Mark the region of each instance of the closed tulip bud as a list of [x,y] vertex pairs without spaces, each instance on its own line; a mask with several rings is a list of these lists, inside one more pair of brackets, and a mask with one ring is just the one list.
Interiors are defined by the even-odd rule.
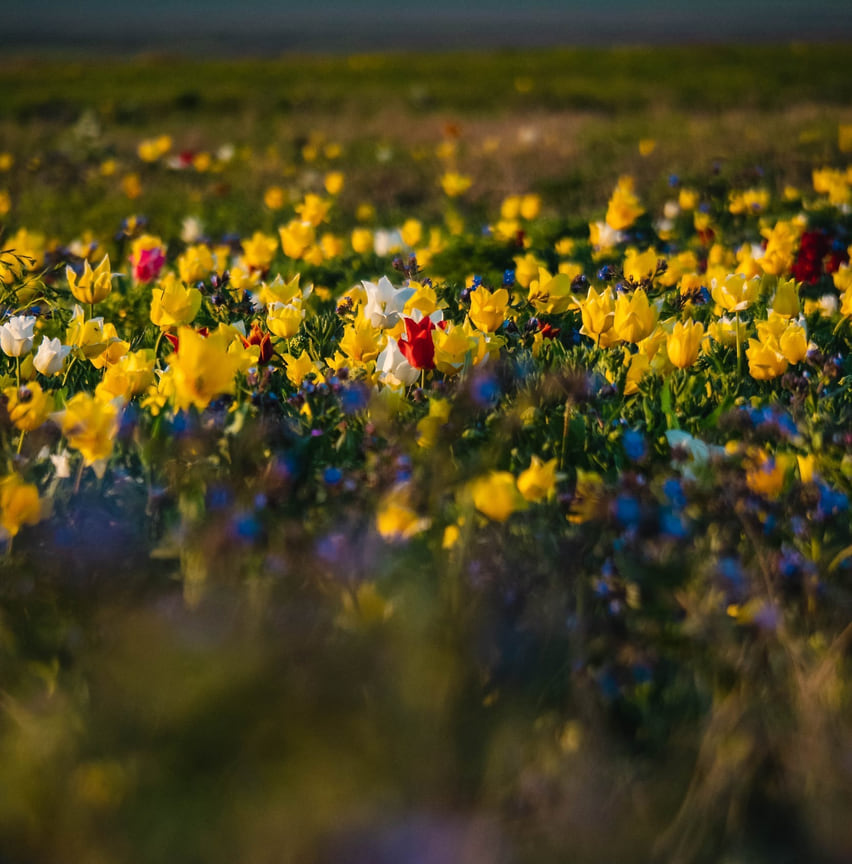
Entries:
[[287,304],[278,302],[270,304],[266,321],[267,327],[272,334],[283,339],[289,339],[296,335],[305,317],[305,313],[300,299]]
[[772,305],[772,310],[775,314],[788,318],[797,318],[800,312],[799,295],[798,288],[795,280],[789,280],[783,280],[778,283]]
[[614,317],[614,304],[611,289],[607,288],[599,294],[590,286],[587,298],[579,303],[583,324],[580,332],[600,342],[601,335],[611,329]]
[[796,364],[800,362],[806,357],[808,350],[808,341],[806,332],[804,328],[795,323],[791,323],[786,330],[781,336],[779,341],[779,345],[781,352],[789,363]]
[[685,323],[677,322],[667,341],[667,351],[669,359],[673,365],[680,369],[684,369],[692,365],[698,359],[701,343],[705,335],[704,326],[699,322],[690,321]]

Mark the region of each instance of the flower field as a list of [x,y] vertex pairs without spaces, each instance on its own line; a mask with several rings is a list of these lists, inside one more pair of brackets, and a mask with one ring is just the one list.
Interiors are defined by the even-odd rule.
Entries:
[[[619,861],[841,862],[852,856],[852,669],[852,93],[842,74],[841,48],[699,54],[619,52],[460,57],[461,68],[481,66],[502,97],[453,80],[442,59],[357,58],[229,67],[211,62],[172,76],[168,61],[49,67],[7,64],[0,77],[10,99],[0,111],[0,350],[0,536],[0,861],[482,862]],[[666,91],[655,76],[681,65],[682,77]]]

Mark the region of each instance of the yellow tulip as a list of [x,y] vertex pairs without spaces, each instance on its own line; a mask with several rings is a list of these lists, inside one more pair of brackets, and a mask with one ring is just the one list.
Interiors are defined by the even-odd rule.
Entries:
[[638,285],[652,278],[656,272],[659,256],[652,247],[641,253],[631,247],[626,253],[623,266],[623,272],[626,279],[634,285]]
[[772,310],[775,314],[788,318],[795,318],[800,314],[799,291],[795,280],[791,279],[787,280],[779,280],[772,304]]
[[529,467],[520,474],[517,481],[517,487],[524,499],[531,502],[538,502],[551,497],[555,494],[556,484],[556,473],[557,459],[555,458],[543,463],[538,456],[533,455]]
[[610,228],[616,231],[624,230],[630,227],[640,215],[645,212],[633,190],[634,186],[633,178],[628,176],[621,176],[609,201],[605,221]]
[[97,398],[103,401],[109,401],[117,397],[127,400],[131,399],[146,390],[152,383],[154,379],[154,354],[152,349],[143,349],[138,351],[125,354],[119,361],[107,367],[103,379],[96,389],[95,394]]
[[0,524],[7,537],[13,537],[17,535],[23,525],[34,525],[38,523],[41,517],[41,503],[39,499],[37,487],[33,484],[25,483],[19,474],[13,473],[0,480]]
[[507,289],[501,288],[491,292],[482,285],[470,294],[470,319],[477,328],[488,333],[495,332],[505,320],[508,311],[509,295]]
[[202,296],[199,290],[193,287],[188,287],[172,274],[167,274],[152,291],[150,314],[150,319],[158,327],[165,329],[177,326],[190,324],[199,312],[202,301]]
[[111,455],[115,438],[119,427],[119,410],[112,402],[99,400],[84,392],[79,392],[66,405],[65,410],[58,415],[61,429],[71,447],[80,451],[87,467],[95,462],[107,458]]
[[777,343],[771,344],[750,338],[746,353],[749,361],[749,372],[754,379],[761,380],[769,380],[785,373],[788,366],[788,361],[776,347]]
[[543,268],[539,268],[538,279],[530,282],[528,299],[538,312],[546,314],[560,314],[572,307],[575,303],[571,290],[573,278],[567,274],[560,273],[552,277],[549,272]]
[[492,520],[502,522],[507,520],[512,513],[522,508],[525,502],[519,494],[514,476],[510,472],[502,471],[491,471],[490,473],[471,482],[470,490],[475,508]]
[[611,330],[614,318],[614,303],[611,289],[607,288],[599,294],[590,286],[585,300],[579,302],[583,325],[580,332],[600,343],[602,335]]
[[40,427],[47,419],[53,408],[53,399],[51,394],[44,392],[38,382],[33,381],[21,387],[6,387],[3,392],[7,399],[7,410],[10,420],[20,431],[32,431]]
[[612,327],[614,335],[618,338],[630,343],[636,344],[651,334],[655,328],[658,316],[658,311],[649,301],[644,289],[638,288],[629,296],[625,294],[618,296],[615,302],[614,315]]
[[235,388],[235,377],[240,364],[240,357],[228,351],[231,339],[228,333],[221,328],[205,338],[187,326],[178,329],[179,348],[171,357],[170,367],[174,392],[174,403],[176,410],[185,410],[194,405],[199,411],[205,409],[211,400],[221,395],[232,394]]
[[177,264],[181,280],[186,283],[192,283],[206,279],[214,269],[215,261],[212,252],[207,246],[199,244],[188,247],[178,259]]
[[701,343],[705,335],[704,326],[699,322],[677,322],[667,340],[667,352],[669,359],[673,365],[680,369],[684,369],[690,366],[698,359]]
[[83,274],[79,277],[70,266],[65,269],[71,294],[81,303],[94,304],[106,298],[112,289],[109,256],[105,255],[101,262],[93,271],[86,259],[84,263]]
[[350,241],[354,252],[358,254],[366,254],[373,250],[373,235],[372,231],[366,228],[355,228],[352,232]]
[[279,228],[279,234],[283,251],[286,256],[293,259],[301,259],[309,248],[313,245],[316,238],[315,228],[309,221],[291,220],[287,225]]
[[86,320],[83,310],[80,306],[76,304],[66,332],[65,344],[74,347],[80,348],[84,355],[90,359],[99,355],[107,348],[107,340],[104,334],[104,327],[103,318],[99,317]]
[[743,274],[730,274],[722,281],[714,279],[711,285],[711,295],[714,301],[727,313],[734,313],[745,310],[757,300],[759,287],[758,281],[754,279],[747,279]]

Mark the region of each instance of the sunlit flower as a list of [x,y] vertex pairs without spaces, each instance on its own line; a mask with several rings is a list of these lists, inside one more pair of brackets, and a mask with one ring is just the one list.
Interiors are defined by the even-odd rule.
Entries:
[[44,423],[53,409],[53,399],[50,393],[45,393],[37,382],[33,381],[21,387],[8,387],[3,392],[7,400],[7,410],[10,420],[20,431],[33,431]]
[[179,350],[170,357],[170,367],[175,396],[174,403],[176,410],[185,410],[194,406],[200,411],[205,409],[211,400],[221,395],[233,394],[235,386],[235,378],[241,359],[228,351],[231,340],[224,331],[218,330],[206,337],[187,327],[181,327],[178,332]]
[[339,343],[340,350],[349,358],[359,363],[365,363],[377,358],[382,346],[382,342],[379,331],[373,327],[370,321],[358,315],[351,324],[346,327]]
[[470,188],[472,184],[472,177],[451,171],[444,174],[440,179],[440,184],[445,194],[451,198],[460,196]]
[[557,459],[555,458],[543,463],[538,456],[532,455],[530,466],[519,475],[517,482],[518,489],[525,500],[532,502],[536,502],[553,497],[556,487],[556,473]]
[[2,539],[16,536],[23,525],[35,525],[41,520],[41,504],[38,493],[38,488],[34,484],[26,483],[18,473],[12,473],[0,480],[0,523]]
[[12,357],[20,357],[28,353],[32,348],[34,336],[34,327],[37,320],[35,316],[17,315],[7,320],[0,328],[0,347],[5,354]]
[[622,231],[632,226],[636,219],[645,212],[634,192],[634,179],[629,176],[623,176],[619,178],[615,189],[609,201],[605,221],[610,228],[615,231]]
[[376,360],[376,369],[381,380],[385,383],[393,387],[409,386],[417,380],[420,374],[417,368],[410,364],[400,349],[396,339],[389,338],[386,346],[378,356]]
[[545,314],[561,314],[576,304],[571,292],[572,284],[572,277],[562,272],[552,277],[549,272],[543,268],[539,268],[538,278],[530,281],[528,300],[536,308],[537,312]]
[[66,274],[70,291],[79,302],[91,304],[100,302],[107,297],[112,288],[109,256],[105,255],[102,260],[93,271],[87,259],[83,261],[83,273],[78,277],[77,273],[70,266],[66,268]]
[[435,350],[432,335],[435,325],[429,317],[424,317],[418,322],[406,316],[403,320],[405,327],[405,334],[397,340],[398,347],[409,364],[418,370],[430,370],[435,368],[434,358]]
[[656,273],[659,257],[654,249],[650,248],[641,253],[632,248],[627,250],[623,265],[623,270],[625,278],[636,286],[651,279]]
[[86,467],[111,456],[119,424],[119,410],[113,402],[99,400],[81,391],[71,398],[66,405],[64,410],[54,415],[70,446],[81,453]]
[[307,194],[302,202],[295,207],[296,212],[303,223],[306,223],[313,227],[320,225],[325,220],[331,206],[331,202],[314,194]]
[[491,292],[482,285],[470,293],[470,319],[477,328],[485,332],[495,332],[504,322],[508,313],[509,293],[504,287]]
[[387,277],[383,275],[377,283],[366,281],[361,282],[366,293],[366,302],[362,312],[364,316],[374,328],[387,329],[392,327],[399,322],[404,311],[405,305],[415,292],[413,288],[395,288]]
[[409,539],[417,534],[421,533],[429,527],[431,520],[419,516],[409,503],[410,491],[407,486],[403,485],[395,488],[384,497],[379,505],[376,520],[376,526],[379,533],[386,541],[400,541]]
[[515,478],[509,471],[492,471],[487,474],[472,481],[469,485],[470,492],[475,508],[492,520],[501,522],[505,521],[515,512],[525,506],[525,502],[517,488]]
[[129,260],[132,266],[132,275],[134,280],[139,283],[145,283],[155,280],[165,263],[165,249],[159,237],[144,234],[133,241]]
[[669,359],[673,365],[680,369],[684,369],[690,366],[698,359],[701,343],[705,334],[704,327],[701,322],[677,322],[667,340],[667,352]]
[[750,338],[746,352],[749,363],[749,374],[757,380],[768,380],[784,374],[788,367],[788,362],[775,342],[769,343]]
[[612,328],[615,310],[612,292],[610,288],[604,289],[600,294],[591,286],[585,299],[576,301],[580,307],[583,325],[580,332],[600,343],[602,336]]
[[713,279],[711,283],[711,295],[714,301],[727,313],[734,313],[745,310],[757,300],[759,289],[759,282],[754,279],[747,279],[743,274],[731,274],[721,281]]
[[186,249],[184,253],[178,258],[177,262],[180,278],[184,283],[194,283],[206,279],[215,268],[215,259],[210,249],[205,245],[193,245]]
[[779,280],[772,303],[771,308],[774,314],[783,316],[787,318],[797,318],[800,312],[799,294],[798,287],[795,280],[790,279],[788,280]]
[[64,370],[65,361],[71,350],[70,346],[66,346],[57,338],[50,339],[45,335],[33,359],[33,364],[36,370],[46,376],[55,376]]
[[103,379],[96,389],[96,397],[103,401],[110,401],[117,397],[125,400],[129,400],[145,391],[154,380],[154,354],[152,349],[144,349],[127,353],[115,363],[106,368]]
[[184,285],[177,277],[170,273],[165,276],[152,291],[150,311],[150,320],[158,327],[164,329],[191,323],[198,313],[202,302],[202,295],[198,289]]
[[614,334],[617,338],[634,344],[641,341],[652,333],[656,325],[658,314],[657,308],[650,303],[644,290],[638,287],[631,295],[620,295],[616,298],[612,326]]
[[305,310],[302,306],[301,297],[290,303],[275,302],[269,305],[266,320],[267,327],[272,334],[283,339],[289,339],[296,335],[305,317]]
[[273,237],[258,231],[253,234],[251,238],[243,240],[242,244],[243,254],[243,260],[248,267],[255,270],[266,271],[269,267],[278,249],[278,241]]
[[106,349],[108,343],[104,331],[104,324],[102,316],[86,320],[82,307],[75,305],[66,333],[65,342],[69,347],[81,349],[84,356],[90,359],[96,357]]
[[344,176],[342,172],[338,171],[333,171],[327,173],[324,179],[324,186],[328,194],[332,196],[337,196],[342,190],[344,183]]

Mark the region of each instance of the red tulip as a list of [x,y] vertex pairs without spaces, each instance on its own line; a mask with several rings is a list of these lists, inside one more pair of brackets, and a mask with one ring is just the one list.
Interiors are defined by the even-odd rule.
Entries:
[[436,327],[429,317],[425,317],[418,322],[406,317],[404,321],[406,330],[405,337],[398,340],[399,348],[408,363],[414,368],[430,370],[435,368],[434,359],[435,348],[430,332]]

